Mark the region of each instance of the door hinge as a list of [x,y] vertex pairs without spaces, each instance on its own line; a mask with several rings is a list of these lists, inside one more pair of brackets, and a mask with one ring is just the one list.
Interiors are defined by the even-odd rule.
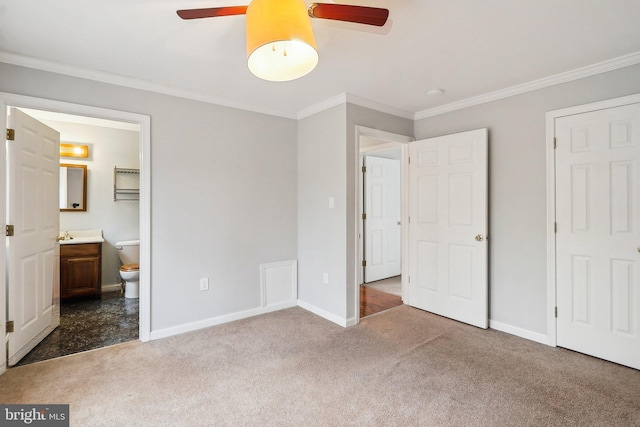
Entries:
[[365,173],[366,173],[366,166],[362,166],[362,172]]
[[364,212],[361,216],[362,220],[366,220],[367,218],[366,212],[365,214]]
[[409,155],[408,160],[409,165],[411,162],[411,158]]
[[555,318],[559,317],[558,316],[558,309],[559,308],[555,307]]
[[6,324],[6,333],[13,333],[14,331],[14,321],[7,321]]
[[362,267],[366,267],[366,260],[362,260]]
[[12,141],[15,140],[15,130],[13,129],[7,128],[6,131],[6,140]]
[[5,229],[6,233],[6,236],[14,236],[14,225],[6,225]]
[[554,234],[557,234],[557,222],[554,222]]
[[556,137],[554,137],[553,142],[553,148],[556,149],[557,147],[557,141]]

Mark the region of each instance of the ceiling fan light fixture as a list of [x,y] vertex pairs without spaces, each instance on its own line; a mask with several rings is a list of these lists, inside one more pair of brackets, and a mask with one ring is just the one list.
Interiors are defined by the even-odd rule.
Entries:
[[248,68],[253,74],[262,79],[270,81],[288,81],[304,76],[314,69],[318,62],[318,53],[310,21],[304,0],[252,0],[246,12],[246,33]]

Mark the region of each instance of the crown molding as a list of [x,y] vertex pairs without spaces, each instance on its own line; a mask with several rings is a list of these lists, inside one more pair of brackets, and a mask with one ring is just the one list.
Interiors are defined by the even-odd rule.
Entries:
[[415,114],[389,106],[384,104],[347,93],[343,93],[299,111],[297,118],[302,119],[342,104],[349,103],[380,112],[408,119],[413,120]]
[[333,97],[319,103],[313,105],[304,109],[300,110],[297,115],[297,119],[299,120],[329,109],[339,105],[345,104],[347,101],[347,96],[346,92],[341,94]]
[[298,120],[345,103],[349,103],[411,120],[419,120],[490,102],[611,71],[634,65],[640,64],[640,51],[569,71],[485,94],[465,99],[415,113],[415,114],[351,94],[343,93],[301,110],[296,113],[258,108],[168,86],[105,72],[80,68],[49,61],[6,52],[0,52],[0,62],[45,71],[136,89],[247,111],[268,115]]
[[603,73],[639,64],[640,62],[640,51],[562,73],[507,88],[429,109],[418,112],[414,115],[414,120],[418,120],[439,115],[458,110],[494,101],[529,92]]
[[60,74],[110,84],[172,96],[188,99],[221,106],[290,119],[297,119],[297,115],[293,113],[257,108],[252,106],[230,102],[226,100],[208,96],[193,92],[151,82],[101,71],[92,70],[66,65],[51,61],[34,58],[6,52],[0,52],[0,61],[8,64]]
[[413,120],[415,115],[414,114],[391,106],[367,99],[350,94],[347,94],[347,102],[363,107],[375,110],[379,112],[385,113],[407,119]]

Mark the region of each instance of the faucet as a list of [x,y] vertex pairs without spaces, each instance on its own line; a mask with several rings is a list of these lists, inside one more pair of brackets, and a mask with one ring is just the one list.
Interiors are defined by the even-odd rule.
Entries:
[[60,235],[61,236],[56,237],[55,241],[58,242],[69,239],[69,240],[74,238],[72,237],[71,237],[68,231],[65,231],[64,234]]

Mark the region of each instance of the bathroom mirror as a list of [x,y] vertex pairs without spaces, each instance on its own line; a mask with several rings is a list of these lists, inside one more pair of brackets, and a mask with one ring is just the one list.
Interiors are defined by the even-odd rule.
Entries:
[[72,164],[60,164],[60,176],[59,180],[60,188],[60,198],[59,207],[61,212],[82,212],[86,211],[86,205],[87,169],[86,165]]

